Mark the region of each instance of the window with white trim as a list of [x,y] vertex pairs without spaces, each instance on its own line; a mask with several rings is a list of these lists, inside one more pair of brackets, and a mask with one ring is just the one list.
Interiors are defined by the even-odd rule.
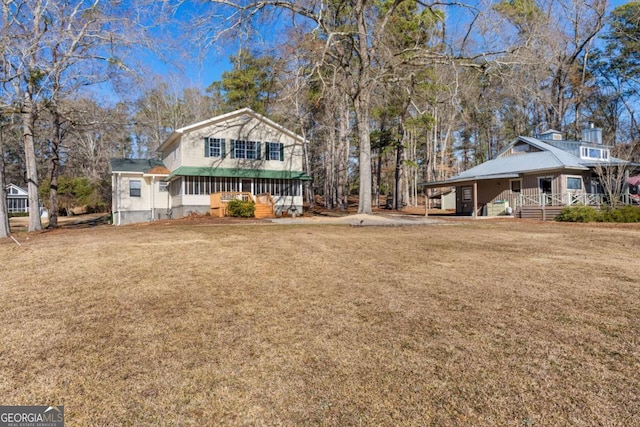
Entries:
[[233,158],[242,159],[260,159],[260,142],[255,141],[237,140],[232,140],[233,152]]
[[158,191],[161,192],[167,192],[168,190],[168,185],[167,181],[163,180],[160,180],[158,183]]
[[582,146],[580,152],[581,158],[586,159],[605,160],[609,160],[609,150],[604,148],[586,147]]
[[226,153],[225,152],[225,140],[221,138],[205,138],[205,157],[225,157]]
[[130,180],[129,183],[129,189],[130,191],[129,196],[132,197],[141,197],[141,181],[139,180]]
[[284,144],[280,143],[272,142],[267,142],[266,145],[266,152],[265,156],[267,160],[278,161],[284,161]]
[[567,189],[570,190],[581,190],[582,188],[582,178],[580,177],[567,177]]

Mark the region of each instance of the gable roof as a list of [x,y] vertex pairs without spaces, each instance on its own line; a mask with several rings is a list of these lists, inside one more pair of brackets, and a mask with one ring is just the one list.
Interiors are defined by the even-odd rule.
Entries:
[[[584,171],[599,164],[616,165],[614,164],[629,163],[612,157],[606,162],[599,162],[595,160],[584,160],[562,149],[536,138],[519,136],[502,150],[495,159],[483,163],[467,170],[454,177],[439,182],[421,183],[422,186],[432,186],[454,184],[464,182],[504,178],[517,178],[520,174],[527,173],[541,172],[561,169],[578,170]],[[513,146],[521,142],[528,144],[541,151],[531,152],[510,156],[505,155]]]
[[[20,187],[12,183],[10,183],[5,186],[6,194],[7,197],[19,198],[22,197],[28,197],[28,190],[25,188]],[[13,190],[14,194],[10,194],[13,192],[10,190]]]
[[257,120],[301,142],[304,142],[304,138],[297,134],[287,129],[262,115],[257,113],[249,108],[245,108],[217,116],[200,122],[177,129],[158,147],[157,151],[161,151],[183,135],[196,130],[242,116],[248,116]]
[[[158,174],[168,174],[169,171],[160,160],[154,159],[136,159],[114,158],[110,158],[110,168],[112,173],[120,172],[131,173],[138,173],[143,174],[147,173]],[[162,168],[160,173],[158,168]]]

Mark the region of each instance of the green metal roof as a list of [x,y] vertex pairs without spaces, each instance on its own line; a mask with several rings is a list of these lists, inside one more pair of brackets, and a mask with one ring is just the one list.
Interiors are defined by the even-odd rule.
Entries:
[[193,167],[182,166],[172,172],[168,178],[169,180],[177,176],[195,176],[218,177],[251,178],[280,179],[285,179],[309,181],[311,177],[300,171],[286,171],[272,170],[232,168]]
[[152,159],[139,159],[117,158],[111,158],[110,161],[111,172],[131,172],[144,173],[151,169],[155,167],[160,166],[164,167],[164,164],[160,160]]

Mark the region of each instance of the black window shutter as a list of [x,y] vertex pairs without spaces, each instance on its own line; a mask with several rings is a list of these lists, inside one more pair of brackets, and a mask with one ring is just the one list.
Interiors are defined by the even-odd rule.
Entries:
[[210,138],[206,137],[204,139],[204,155],[205,157],[209,157],[209,139]]
[[225,139],[220,139],[220,154],[221,158],[225,158],[226,154],[225,145]]
[[284,161],[284,144],[281,143],[280,146],[280,161]]
[[256,159],[259,160],[261,159],[261,142],[257,141],[256,144]]
[[230,158],[235,158],[235,140],[230,140]]
[[270,147],[271,143],[267,142],[265,144],[265,159],[267,160],[271,160],[270,157]]

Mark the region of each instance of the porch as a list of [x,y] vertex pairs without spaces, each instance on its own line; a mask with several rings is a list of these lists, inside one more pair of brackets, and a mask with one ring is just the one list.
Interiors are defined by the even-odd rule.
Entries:
[[[572,206],[576,205],[599,206],[610,204],[607,195],[600,193],[584,193],[570,192],[559,194],[551,194],[540,191],[536,194],[510,193],[506,200],[510,206],[514,211],[520,207],[533,206]],[[621,204],[638,204],[639,201],[637,195],[623,193],[619,195]]]
[[270,193],[266,193],[255,195],[249,192],[237,192],[229,191],[227,192],[217,192],[210,194],[210,215],[213,217],[225,217],[227,214],[227,205],[231,200],[250,201],[255,204],[255,209],[254,218],[275,218],[275,203],[273,198]]
[[520,207],[529,206],[568,206],[577,205],[600,206],[605,204],[605,195],[601,194],[581,193],[571,192],[555,194],[538,191],[537,193],[531,194],[517,193],[513,192],[508,195],[507,200],[510,206],[514,211]]
[[[552,220],[561,212],[564,207],[581,205],[599,208],[610,203],[606,195],[601,193],[594,194],[590,193],[577,193],[573,192],[560,194],[551,194],[540,192],[535,195],[526,195],[519,193],[510,194],[506,202],[516,217],[523,218],[545,220]],[[640,201],[636,195],[623,193],[619,195],[621,203],[626,205],[635,204],[637,205]]]

